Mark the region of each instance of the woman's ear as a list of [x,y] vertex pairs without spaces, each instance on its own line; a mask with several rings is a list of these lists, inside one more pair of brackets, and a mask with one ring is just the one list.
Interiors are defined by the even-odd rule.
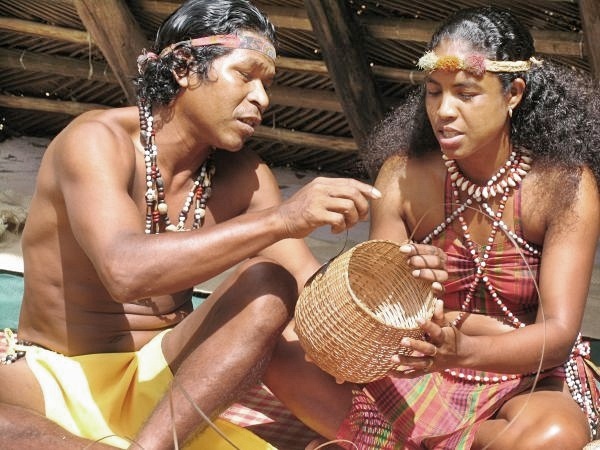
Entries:
[[517,78],[512,81],[509,89],[507,102],[509,110],[514,110],[520,103],[522,99],[526,85],[524,80],[521,78]]

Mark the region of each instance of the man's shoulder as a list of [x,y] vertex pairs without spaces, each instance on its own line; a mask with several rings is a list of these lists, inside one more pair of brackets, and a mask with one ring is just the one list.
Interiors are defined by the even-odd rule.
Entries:
[[69,123],[53,140],[48,149],[52,152],[58,151],[64,157],[68,157],[72,151],[81,155],[87,151],[97,152],[102,149],[102,153],[110,149],[121,151],[122,149],[133,150],[131,112],[126,110],[130,108],[119,108],[117,109],[88,111],[82,114]]
[[68,136],[82,134],[91,134],[91,137],[97,135],[107,135],[112,134],[116,137],[121,136],[129,136],[132,126],[137,126],[137,115],[135,108],[127,107],[123,108],[119,108],[92,110],[83,113],[77,117],[64,129],[63,134]]

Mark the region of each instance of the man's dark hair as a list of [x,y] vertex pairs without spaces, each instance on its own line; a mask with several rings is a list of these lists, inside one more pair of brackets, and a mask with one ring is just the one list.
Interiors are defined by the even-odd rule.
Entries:
[[[164,49],[172,44],[197,38],[216,35],[236,34],[242,31],[251,31],[261,35],[276,45],[275,29],[266,16],[247,0],[187,0],[163,22],[159,28],[151,51],[157,55]],[[233,49],[215,45],[195,47],[188,44],[183,44],[176,49],[156,59],[148,59],[143,66],[141,73],[135,81],[139,97],[149,104],[167,104],[171,102],[180,88],[175,79],[173,73],[184,75],[192,71],[205,78],[215,58],[229,53]]]

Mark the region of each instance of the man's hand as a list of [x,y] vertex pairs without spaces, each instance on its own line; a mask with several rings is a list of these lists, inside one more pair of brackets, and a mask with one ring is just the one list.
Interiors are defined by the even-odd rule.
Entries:
[[330,225],[332,233],[339,233],[354,226],[357,222],[368,219],[369,205],[369,200],[381,198],[381,193],[371,185],[353,179],[343,178],[330,178],[318,177],[298,191],[290,198],[281,204],[279,208],[279,213],[286,227],[289,237],[302,238],[308,235],[315,229],[325,225]]

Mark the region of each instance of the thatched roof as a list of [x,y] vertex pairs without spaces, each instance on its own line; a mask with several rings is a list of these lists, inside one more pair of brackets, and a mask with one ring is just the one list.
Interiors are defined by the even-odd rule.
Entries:
[[[270,163],[357,175],[365,175],[358,162],[357,150],[369,131],[421,76],[413,69],[437,22],[456,9],[489,3],[475,0],[300,0],[256,0],[255,4],[267,14],[278,28],[280,40],[277,77],[271,93],[271,105],[263,124],[249,144]],[[0,139],[15,134],[52,136],[76,115],[90,108],[127,105],[134,101],[130,80],[135,71],[135,59],[141,48],[149,46],[158,25],[180,2],[163,0],[2,0],[0,6]],[[596,0],[500,0],[491,3],[510,8],[531,28],[539,53],[600,77],[600,2]]]

